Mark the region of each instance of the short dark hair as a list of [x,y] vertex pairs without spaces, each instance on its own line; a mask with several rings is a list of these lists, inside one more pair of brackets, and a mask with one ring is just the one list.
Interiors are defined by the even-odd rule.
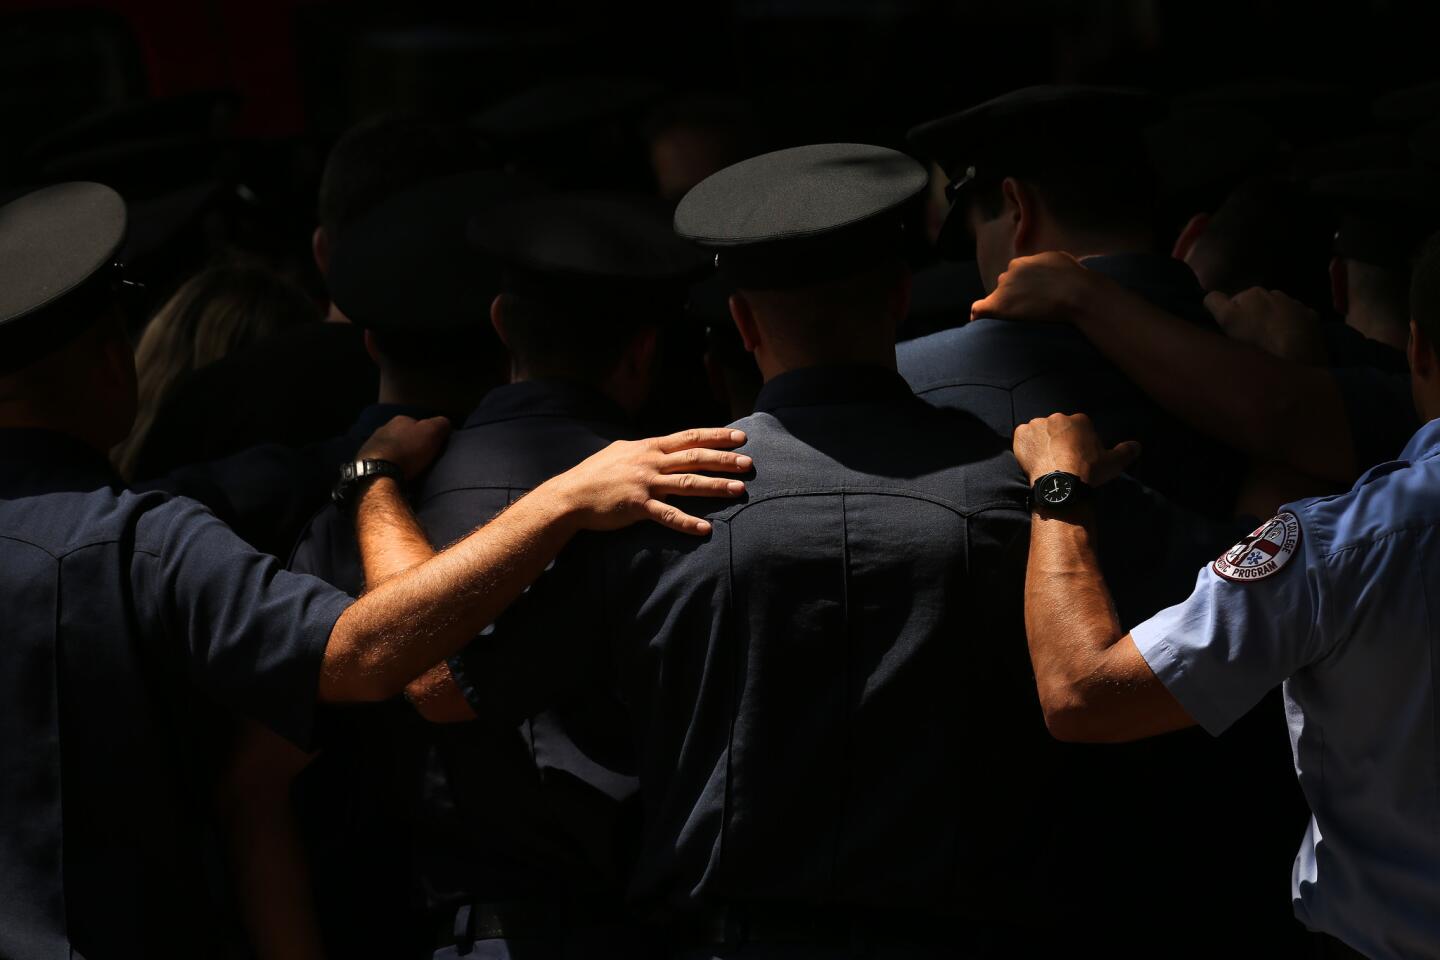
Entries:
[[1298,185],[1276,177],[1260,176],[1250,178],[1232,190],[1216,210],[1196,244],[1203,247],[1216,268],[1210,284],[1217,290],[1231,296],[1251,287],[1279,289],[1314,307],[1328,303],[1329,289],[1325,266],[1331,257],[1332,226]]
[[370,330],[377,348],[389,361],[408,370],[425,371],[451,382],[466,379],[477,371],[485,372],[500,368],[504,348],[489,323],[477,322],[471,329],[441,331],[422,331]]
[[981,158],[976,162],[977,178],[964,188],[969,203],[988,219],[998,216],[1003,207],[1002,182],[1010,176],[1035,188],[1056,220],[1066,226],[1093,231],[1115,231],[1153,228],[1154,173],[1139,136],[1112,135],[1108,143],[1088,149],[1063,149],[1042,143],[1015,143],[1012,149]]
[[898,256],[877,260],[840,278],[806,286],[771,290],[739,290],[742,296],[778,317],[787,335],[807,344],[822,344],[872,321],[885,309],[894,289],[908,268]]
[[[562,379],[594,384],[603,380],[612,371],[635,336],[648,327],[661,327],[668,318],[653,310],[627,310],[624,304],[607,305],[598,300],[588,303],[547,300],[528,293],[507,292],[500,296],[500,309],[510,351],[515,363],[530,376]],[[677,304],[674,312],[678,315],[683,308]]]
[[362,121],[339,138],[327,157],[319,189],[317,212],[320,223],[334,241],[346,225],[388,197],[421,183],[494,165],[492,154],[476,135],[458,123],[433,120],[411,115],[382,115]]
[[1429,341],[1433,349],[1440,350],[1440,233],[1436,233],[1425,242],[1412,270],[1411,276],[1409,305],[1410,317]]

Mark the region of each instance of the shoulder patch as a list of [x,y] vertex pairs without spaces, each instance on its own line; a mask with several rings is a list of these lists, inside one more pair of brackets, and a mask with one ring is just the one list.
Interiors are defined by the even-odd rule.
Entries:
[[1280,571],[1295,555],[1301,541],[1301,528],[1297,517],[1292,512],[1284,512],[1262,525],[1212,563],[1211,568],[1216,575],[1233,582],[1247,583],[1264,579]]

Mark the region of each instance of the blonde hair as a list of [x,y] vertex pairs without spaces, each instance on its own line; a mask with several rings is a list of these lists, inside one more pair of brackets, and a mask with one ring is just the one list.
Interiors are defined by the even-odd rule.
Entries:
[[120,474],[129,480],[157,413],[176,388],[191,373],[257,341],[296,324],[321,320],[319,310],[299,286],[257,261],[237,260],[211,266],[184,283],[152,317],[135,349],[138,386],[137,416],[130,436],[112,451],[112,458]]

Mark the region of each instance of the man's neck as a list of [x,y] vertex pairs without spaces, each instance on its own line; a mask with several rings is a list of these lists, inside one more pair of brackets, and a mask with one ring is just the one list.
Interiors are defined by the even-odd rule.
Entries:
[[1352,300],[1345,317],[1345,323],[1366,337],[1403,351],[1406,347],[1408,336],[1408,318],[1398,320],[1382,306],[1361,300]]
[[463,418],[475,407],[486,391],[485,387],[472,384],[456,385],[442,383],[439,379],[429,380],[423,377],[403,379],[381,371],[377,401],[381,404],[407,406],[425,409],[456,418]]
[[512,367],[510,383],[515,384],[539,380],[547,380],[574,383],[580,386],[595,390],[630,416],[636,415],[641,405],[636,399],[631,399],[632,394],[638,395],[639,391],[626,391],[610,377],[597,383],[583,380],[540,374],[535,374],[517,367]]
[[1054,251],[1062,251],[1080,259],[1089,257],[1152,252],[1153,245],[1151,237],[1143,232],[1131,234],[1090,234],[1080,231],[1055,231],[1031,246],[1036,248],[1025,253],[1032,254]]
[[762,349],[756,351],[756,359],[764,381],[768,383],[773,378],[792,371],[822,366],[850,365],[861,366],[874,366],[893,371],[898,370],[894,348],[890,347],[886,350],[848,352],[842,355],[827,351],[809,354],[801,353],[788,354],[783,357],[777,357]]

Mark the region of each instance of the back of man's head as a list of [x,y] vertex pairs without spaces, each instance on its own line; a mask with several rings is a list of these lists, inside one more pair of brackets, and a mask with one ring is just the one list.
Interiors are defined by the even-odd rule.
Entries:
[[1059,231],[1080,236],[1129,238],[1151,234],[1154,191],[1153,175],[1138,137],[1121,137],[1103,144],[1086,143],[1081,129],[1070,134],[1077,139],[1061,148],[1049,150],[1037,143],[1018,142],[1022,149],[1000,152],[967,191],[973,205],[987,220],[999,215],[1003,205],[1002,182],[1008,177],[1028,184],[1035,191]]
[[[1089,247],[1149,245],[1153,231],[1155,178],[1143,130],[1164,110],[1160,100],[1141,91],[1106,87],[1045,85],[1020,89],[911,129],[909,138],[918,150],[938,162],[950,178],[956,203],[949,220],[964,220],[967,213],[993,221],[1005,205],[1003,186],[1007,178],[1025,184],[1037,199],[1047,221],[1041,232],[1051,241],[1082,242]],[[964,245],[956,240],[966,231],[950,223],[940,236],[941,254],[961,259]]]
[[630,302],[622,295],[583,300],[552,296],[528,284],[507,283],[507,292],[499,297],[495,308],[516,373],[526,379],[555,379],[600,386],[606,382],[637,338],[677,319],[683,307],[677,302],[669,313],[654,306]]
[[26,426],[60,431],[75,436],[99,450],[107,450],[124,439],[133,424],[136,407],[136,383],[133,356],[120,314],[113,310],[76,319],[75,332],[59,343],[38,354],[29,354],[21,365],[8,365],[0,374],[0,420],[11,426]]
[[116,308],[115,293],[119,278],[114,259],[124,237],[127,219],[124,201],[114,190],[96,183],[77,182],[50,186],[25,194],[0,208],[0,417],[7,425],[43,427],[73,434],[101,450],[119,441],[128,431],[135,412],[135,376],[133,356]]
[[1258,177],[1245,181],[1227,196],[1184,257],[1205,289],[1233,295],[1252,287],[1281,290],[1312,306],[1323,306],[1328,300],[1326,267],[1331,253],[1331,231],[1326,220],[1298,185],[1273,177]]
[[[522,378],[568,379],[599,385],[628,354],[644,332],[666,325],[683,314],[688,287],[697,277],[704,262],[695,249],[674,235],[654,201],[603,192],[581,191],[521,198],[472,221],[470,239],[482,251],[504,265],[501,297],[495,301],[492,318],[511,352],[514,371]],[[648,378],[636,370],[635,383]]]
[[792,362],[802,359],[817,363],[869,361],[892,351],[896,327],[902,318],[908,292],[908,269],[900,259],[891,257],[837,279],[796,287],[758,290],[742,289],[738,293],[747,303],[767,339],[782,346]]
[[1423,246],[1412,271],[1410,285],[1409,309],[1410,317],[1422,335],[1428,339],[1433,350],[1440,350],[1440,232],[1429,238]]

